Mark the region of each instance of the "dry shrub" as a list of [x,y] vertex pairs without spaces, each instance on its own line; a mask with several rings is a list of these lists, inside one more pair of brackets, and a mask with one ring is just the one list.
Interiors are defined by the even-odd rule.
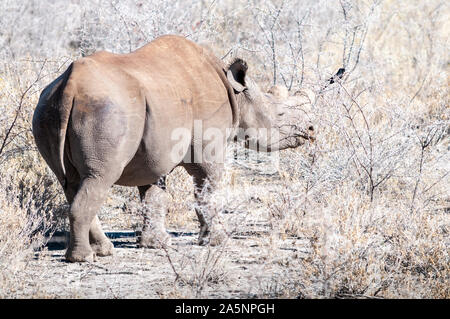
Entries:
[[217,247],[208,247],[199,251],[196,249],[185,250],[177,249],[170,249],[165,251],[169,262],[175,275],[175,278],[173,286],[174,290],[169,294],[176,294],[185,298],[205,298],[218,297],[214,292],[215,287],[224,285],[229,286],[235,279],[231,271],[229,259],[226,256],[227,249],[225,244]]
[[[29,61],[13,63],[3,66],[0,78],[0,101],[2,108],[0,143],[1,147],[0,158],[0,271],[1,280],[0,297],[18,297],[27,287],[23,287],[26,278],[30,279],[27,274],[27,261],[34,256],[35,251],[42,248],[54,230],[64,228],[66,207],[61,188],[53,174],[40,156],[35,147],[31,132],[31,117],[38,93],[38,83],[44,80],[51,67],[44,71],[45,63],[34,65]],[[30,296],[41,296],[37,278],[33,278],[36,282],[36,287],[31,288]]]
[[[24,290],[32,290],[29,296],[42,297],[39,285],[39,280],[33,275],[27,273],[27,262],[31,257],[40,258],[34,252],[43,248],[49,237],[58,227],[62,227],[63,218],[66,208],[60,195],[59,185],[55,185],[55,180],[46,170],[39,172],[34,169],[36,162],[36,158],[30,160],[27,171],[23,163],[14,163],[10,162],[7,171],[3,170],[0,175],[0,185],[2,189],[0,193],[0,297],[20,297]],[[25,280],[32,280],[37,287],[24,287]]]
[[296,275],[288,279],[287,283],[297,282],[297,290],[293,292],[306,297],[360,297],[448,298],[448,252],[446,242],[448,224],[443,211],[437,211],[430,216],[429,212],[411,212],[408,206],[404,206],[400,203],[386,202],[373,205],[368,198],[347,185],[342,186],[327,194],[326,202],[310,204],[310,208],[300,219],[296,218],[296,211],[289,212],[283,217],[289,221],[296,220],[297,224],[288,228],[291,233],[295,230],[295,234],[306,238],[310,243],[310,253],[307,257],[299,258]]
[[[448,51],[449,9],[445,1],[316,1],[259,0],[237,1],[200,1],[196,3],[91,0],[22,2],[6,0],[1,3],[0,17],[0,178],[0,296],[15,296],[25,291],[26,261],[33,256],[33,249],[44,242],[43,233],[63,222],[64,200],[61,189],[36,150],[31,133],[31,118],[41,89],[62,72],[72,59],[103,49],[125,54],[164,33],[176,33],[209,45],[225,62],[239,55],[248,61],[250,74],[264,89],[275,83],[285,85],[293,92],[303,88],[311,89],[319,95],[309,114],[315,123],[317,142],[299,149],[280,152],[279,166],[270,158],[249,153],[251,157],[228,161],[223,182],[207,206],[216,213],[231,239],[250,232],[257,233],[264,254],[256,259],[283,269],[278,273],[266,273],[254,296],[297,297],[380,297],[449,298],[448,214],[450,205],[449,160],[449,136]],[[173,290],[173,296],[210,296],[214,287],[230,283],[234,274],[222,252],[231,247],[215,249],[209,248],[198,255],[172,251],[174,270],[183,276],[186,290]],[[197,230],[191,178],[179,167],[167,178],[168,191],[173,199],[167,221],[170,228]],[[137,227],[140,222],[139,201],[135,188],[115,187],[99,215],[107,226],[124,228]],[[304,240],[307,244],[285,264],[276,258],[287,239]],[[342,66],[348,70],[341,82],[326,86],[327,80]],[[249,231],[250,224],[261,228]]]

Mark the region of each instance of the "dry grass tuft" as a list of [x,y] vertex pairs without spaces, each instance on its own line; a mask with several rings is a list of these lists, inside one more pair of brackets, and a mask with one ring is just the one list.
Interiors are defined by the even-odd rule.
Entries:
[[[305,88],[317,93],[317,100],[308,113],[314,123],[317,141],[300,149],[281,152],[278,159],[250,152],[250,157],[234,161],[231,150],[222,186],[211,197],[208,209],[214,210],[229,238],[222,246],[205,248],[176,246],[161,252],[176,280],[167,277],[156,289],[159,297],[207,297],[211,296],[337,298],[449,298],[449,211],[450,207],[449,152],[450,125],[448,55],[449,8],[445,1],[304,1],[233,1],[202,1],[195,4],[133,1],[33,1],[21,2],[5,0],[0,6],[0,150],[0,297],[53,297],[43,278],[51,278],[52,269],[43,269],[39,276],[29,270],[31,260],[45,256],[34,251],[45,243],[44,234],[65,226],[65,202],[61,187],[36,150],[31,131],[32,116],[41,89],[64,70],[72,60],[100,49],[126,53],[163,34],[176,33],[209,45],[225,62],[241,56],[248,62],[250,75],[265,89],[276,83],[285,85],[292,93]],[[172,198],[167,224],[169,229],[195,232],[197,228],[191,179],[180,167],[167,178],[168,191]],[[115,187],[99,215],[107,228],[126,229],[139,227],[141,220],[136,189]],[[348,70],[341,82],[325,87],[327,81],[341,66]],[[107,286],[114,297],[119,292]]]

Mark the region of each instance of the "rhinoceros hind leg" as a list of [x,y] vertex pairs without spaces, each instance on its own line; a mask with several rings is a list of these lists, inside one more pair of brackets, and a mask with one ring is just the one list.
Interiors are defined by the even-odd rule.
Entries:
[[94,261],[96,258],[96,253],[92,248],[90,242],[90,231],[93,220],[103,201],[111,184],[99,178],[85,178],[81,183],[71,205],[69,213],[70,229],[70,237],[69,246],[66,252],[66,258],[68,261],[75,262]]
[[96,215],[93,220],[90,227],[89,234],[89,241],[92,249],[97,256],[109,256],[114,254],[114,246],[111,241],[107,238],[102,229],[98,216]]
[[[96,215],[93,220],[90,227],[89,232],[89,241],[92,249],[97,256],[108,256],[114,254],[114,246],[104,233],[101,226],[98,216]],[[78,189],[79,180],[71,180],[65,189],[65,194],[69,204],[72,204]]]
[[143,204],[144,223],[142,233],[138,241],[138,246],[146,248],[160,248],[170,246],[171,242],[170,236],[165,229],[165,218],[168,208],[168,203],[169,199],[165,190],[156,185],[146,185],[138,187],[142,204]]

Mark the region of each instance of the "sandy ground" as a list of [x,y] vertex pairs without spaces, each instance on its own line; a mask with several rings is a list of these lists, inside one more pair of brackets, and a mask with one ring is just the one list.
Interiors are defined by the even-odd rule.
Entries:
[[[36,253],[26,267],[26,280],[21,294],[25,297],[74,298],[231,298],[298,297],[300,289],[296,286],[296,278],[300,269],[298,262],[309,255],[309,243],[307,239],[282,237],[272,229],[266,209],[256,199],[242,211],[221,213],[222,220],[226,225],[229,236],[220,246],[197,246],[198,226],[194,211],[183,217],[182,227],[169,226],[167,230],[172,238],[172,245],[167,249],[150,249],[137,247],[134,229],[139,228],[141,217],[127,213],[122,204],[103,207],[99,216],[106,234],[110,237],[115,247],[115,256],[99,257],[97,261],[92,263],[69,263],[64,260],[65,248],[61,245],[51,245]],[[251,167],[235,167],[240,181],[251,180],[256,186],[255,177],[266,179],[267,172],[255,170]],[[127,205],[139,204],[136,198],[128,198]],[[269,180],[274,178],[273,172],[269,172]],[[269,164],[265,168],[274,170]]]
[[276,249],[261,237],[266,231],[259,226],[248,226],[248,231],[231,237],[226,243],[218,247],[201,247],[195,244],[198,233],[171,231],[172,245],[168,250],[158,249],[145,249],[137,248],[136,237],[113,239],[116,251],[114,256],[102,257],[93,263],[68,263],[64,261],[64,249],[48,249],[35,254],[35,258],[29,262],[27,269],[29,280],[27,287],[23,292],[25,296],[73,298],[168,298],[191,297],[228,298],[275,297],[282,287],[277,287],[279,279],[296,271],[289,266],[293,260],[304,257],[307,250],[305,240],[288,238],[280,242]]

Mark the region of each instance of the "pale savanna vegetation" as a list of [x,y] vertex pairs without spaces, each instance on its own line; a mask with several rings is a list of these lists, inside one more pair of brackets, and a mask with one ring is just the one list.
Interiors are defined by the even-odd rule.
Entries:
[[[235,158],[231,149],[222,186],[212,196],[207,208],[214,211],[229,237],[221,246],[190,250],[176,245],[162,251],[166,267],[172,277],[164,287],[156,287],[159,297],[189,297],[234,296],[227,287],[239,287],[238,296],[305,298],[362,297],[375,298],[450,298],[449,223],[450,202],[449,163],[449,67],[448,46],[450,10],[446,1],[357,0],[269,1],[252,0],[162,1],[115,0],[25,1],[0,0],[0,297],[59,297],[49,292],[43,278],[52,273],[52,259],[46,253],[44,233],[66,228],[66,204],[62,189],[37,151],[31,132],[31,118],[41,90],[77,58],[104,49],[119,53],[130,52],[162,34],[179,34],[206,45],[226,62],[240,56],[248,62],[250,76],[266,90],[273,84],[285,85],[291,93],[307,88],[317,93],[316,103],[304,113],[314,122],[317,141],[299,149],[280,152],[278,159],[252,153]],[[197,231],[191,179],[182,169],[176,169],[168,178],[168,188],[172,201],[167,221],[167,228]],[[106,229],[139,229],[140,218],[137,189],[114,187],[100,214]],[[262,264],[259,275],[244,281],[237,264]],[[236,241],[252,240],[248,252],[235,260]],[[39,276],[30,270],[30,261],[46,257]],[[327,86],[328,80],[341,67],[347,69],[343,79]],[[293,252],[281,258],[280,250]],[[114,297],[123,295],[110,289]],[[214,295],[212,291],[229,292]],[[238,145],[237,153],[245,153]],[[71,296],[81,296],[76,290]]]

